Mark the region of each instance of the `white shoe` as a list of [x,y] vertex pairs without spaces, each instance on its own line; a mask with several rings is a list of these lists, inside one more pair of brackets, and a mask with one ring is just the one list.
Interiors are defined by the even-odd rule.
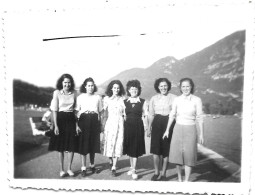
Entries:
[[64,177],[66,173],[64,171],[60,171],[60,177]]
[[70,177],[73,177],[74,175],[74,173],[70,170],[68,170],[67,173]]
[[138,180],[138,175],[136,174],[136,170],[133,170],[132,173],[132,179],[136,180],[137,178]]
[[133,168],[131,166],[130,169],[127,173],[127,175],[132,175],[133,171]]

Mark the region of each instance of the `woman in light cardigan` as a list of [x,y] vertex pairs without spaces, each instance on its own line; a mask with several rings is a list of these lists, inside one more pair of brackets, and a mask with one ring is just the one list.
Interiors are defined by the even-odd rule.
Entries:
[[170,112],[168,124],[165,132],[162,138],[168,137],[170,127],[175,118],[176,120],[176,124],[173,131],[172,139],[170,148],[169,161],[172,163],[176,164],[177,173],[178,177],[178,181],[182,181],[182,175],[181,173],[182,167],[184,164],[185,172],[185,177],[184,181],[189,181],[190,176],[192,169],[195,165],[197,160],[197,136],[196,121],[198,122],[200,131],[198,139],[199,143],[202,144],[204,143],[203,127],[203,118],[202,103],[201,99],[193,94],[194,90],[194,84],[191,78],[184,78],[180,80],[180,88],[182,95],[177,97],[174,101],[172,107],[172,111]]

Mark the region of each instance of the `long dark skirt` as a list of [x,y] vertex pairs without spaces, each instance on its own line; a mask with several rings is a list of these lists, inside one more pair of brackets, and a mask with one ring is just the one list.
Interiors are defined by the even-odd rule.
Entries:
[[143,122],[141,118],[142,117],[127,117],[126,121],[124,123],[124,137],[123,150],[123,154],[125,154],[131,157],[136,157],[136,158],[145,154],[145,149],[144,130]]
[[78,144],[77,140],[76,131],[76,123],[75,114],[72,112],[58,112],[57,117],[57,122],[59,130],[59,135],[57,135],[53,134],[50,138],[48,151],[55,151],[62,152],[66,151],[71,152],[76,152]]
[[166,129],[169,117],[170,116],[156,115],[155,116],[152,125],[151,142],[150,153],[157,155],[162,155],[163,157],[167,157],[169,156],[170,144],[172,136],[173,128],[175,124],[175,120],[173,123],[170,128],[168,138],[166,138],[162,139],[164,133]]
[[98,114],[87,114],[83,113],[80,117],[78,123],[79,126],[81,130],[82,131],[78,137],[79,141],[78,142],[78,153],[83,154],[81,155],[86,155],[89,153],[100,153],[100,123],[98,119]]

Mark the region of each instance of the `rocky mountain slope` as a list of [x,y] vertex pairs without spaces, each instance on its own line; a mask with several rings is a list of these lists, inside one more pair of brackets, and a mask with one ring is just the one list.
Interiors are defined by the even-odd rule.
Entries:
[[162,77],[167,77],[172,83],[172,93],[178,95],[180,94],[178,86],[179,80],[184,77],[189,77],[193,79],[196,87],[195,94],[196,95],[202,98],[205,112],[209,113],[232,114],[242,111],[243,84],[244,72],[245,40],[245,31],[238,31],[226,37],[196,53],[195,53],[180,60],[175,59],[173,56],[168,56],[158,60],[149,67],[145,69],[137,68],[126,70],[120,73],[107,81],[100,86],[101,90],[106,88],[107,84],[114,79],[120,79],[125,86],[129,79],[139,79],[142,85],[142,91],[141,98],[150,99],[155,93],[153,86],[155,79]]

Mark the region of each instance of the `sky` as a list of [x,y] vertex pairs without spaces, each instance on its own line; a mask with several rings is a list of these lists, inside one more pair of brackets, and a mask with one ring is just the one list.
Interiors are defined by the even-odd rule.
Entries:
[[[146,68],[150,66],[158,60],[167,56],[172,56],[178,59],[181,59],[198,51],[239,30],[243,30],[247,28],[246,17],[245,11],[242,13],[237,6],[226,7],[222,6],[218,7],[208,7],[177,7],[173,8],[167,7],[150,7],[145,9],[137,8],[124,8],[108,9],[104,8],[82,9],[48,10],[24,12],[14,12],[8,14],[5,21],[6,44],[8,72],[9,77],[22,80],[38,86],[47,87],[54,87],[58,78],[64,73],[68,73],[73,76],[77,87],[81,85],[85,78],[90,77],[94,78],[95,82],[99,85],[122,71],[133,68]],[[119,35],[115,37],[99,37],[63,39],[47,41],[42,40],[47,39],[65,37],[90,36],[102,36]]]

